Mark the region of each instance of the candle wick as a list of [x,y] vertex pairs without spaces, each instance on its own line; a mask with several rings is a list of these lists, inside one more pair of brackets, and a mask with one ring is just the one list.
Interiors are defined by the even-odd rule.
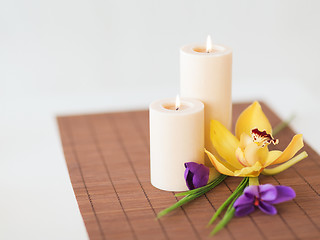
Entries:
[[175,107],[177,108],[174,110],[178,111],[179,109],[179,107]]

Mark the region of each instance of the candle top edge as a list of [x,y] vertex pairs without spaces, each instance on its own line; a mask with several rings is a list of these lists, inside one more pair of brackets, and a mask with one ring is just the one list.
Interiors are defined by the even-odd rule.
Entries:
[[181,115],[194,113],[199,112],[204,110],[204,104],[199,100],[191,98],[181,98],[181,105],[183,105],[187,107],[185,108],[181,108],[180,110],[176,110],[170,109],[165,106],[171,106],[169,105],[175,106],[175,103],[176,99],[174,98],[164,98],[166,99],[161,99],[154,101],[149,105],[149,109],[155,111],[167,114],[177,114]]
[[188,44],[181,47],[180,50],[181,53],[194,55],[201,56],[206,56],[210,57],[226,55],[228,54],[232,54],[232,50],[230,47],[223,45],[217,44],[213,44],[213,51],[211,52],[205,52],[206,46],[203,44],[199,44],[195,43],[193,44]]

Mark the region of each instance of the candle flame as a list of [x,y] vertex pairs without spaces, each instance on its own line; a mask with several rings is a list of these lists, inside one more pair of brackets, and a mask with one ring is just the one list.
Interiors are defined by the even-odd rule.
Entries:
[[212,43],[211,36],[209,35],[207,36],[206,47],[206,52],[208,53],[212,52],[213,48],[212,47]]
[[176,110],[179,110],[180,108],[181,103],[180,102],[180,98],[178,94],[176,97],[176,102],[175,106]]

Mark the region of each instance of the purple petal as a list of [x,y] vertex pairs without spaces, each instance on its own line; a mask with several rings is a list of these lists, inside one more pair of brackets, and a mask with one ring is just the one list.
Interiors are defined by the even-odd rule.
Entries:
[[209,177],[209,168],[203,165],[204,164],[200,164],[193,162],[188,162],[184,164],[186,168],[184,175],[186,182],[187,187],[191,190],[197,188],[204,186],[207,184]]
[[277,198],[274,200],[269,202],[272,204],[276,204],[287,201],[291,200],[296,197],[295,191],[290,187],[286,186],[276,186],[277,194]]
[[235,202],[233,206],[236,208],[243,205],[248,205],[248,204],[253,206],[254,202],[254,197],[252,196],[247,197],[246,195],[241,195]]
[[277,210],[273,205],[266,202],[260,201],[258,206],[261,211],[267,214],[271,215],[275,215],[277,212]]
[[248,197],[249,198],[259,197],[259,186],[253,185],[246,187],[244,191],[244,195]]
[[235,208],[235,216],[240,217],[247,215],[251,213],[255,210],[255,207],[251,204],[245,204],[247,205],[243,205],[236,207]]
[[205,186],[208,182],[209,176],[209,172],[206,174],[194,175],[193,180],[194,187],[197,188]]
[[189,172],[190,172],[188,167],[188,163],[185,163],[184,165],[186,169],[185,168],[184,177],[186,181],[187,183],[188,181],[187,180]]
[[187,186],[189,190],[195,189],[194,185],[193,184],[193,173],[187,169],[186,168],[184,175],[186,183]]
[[261,200],[270,202],[275,200],[277,197],[277,191],[276,187],[270,184],[263,184],[265,185],[260,185],[259,188],[260,194],[260,198]]
[[184,164],[185,168],[190,170],[192,172],[196,172],[199,167],[200,166],[203,164],[199,164],[194,162],[187,162],[185,163]]

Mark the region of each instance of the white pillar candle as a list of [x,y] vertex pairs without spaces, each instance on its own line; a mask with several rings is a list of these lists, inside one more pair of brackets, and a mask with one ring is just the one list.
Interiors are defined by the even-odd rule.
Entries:
[[232,81],[232,50],[226,46],[218,45],[211,45],[211,39],[207,39],[207,47],[200,44],[187,45],[182,47],[180,53],[180,82],[181,96],[184,97],[195,98],[200,100],[204,103],[205,109],[205,146],[209,151],[213,152],[213,147],[210,140],[210,120],[215,119],[219,121],[230,130],[232,122],[232,99],[231,95]]
[[204,106],[201,101],[194,99],[182,98],[180,106],[176,107],[175,99],[167,99],[159,100],[151,103],[149,108],[150,126],[150,156],[151,182],[153,186],[160,189],[170,191],[183,191],[188,190],[185,182],[184,175],[185,168],[184,165],[185,162],[192,162],[203,163],[204,159]]

